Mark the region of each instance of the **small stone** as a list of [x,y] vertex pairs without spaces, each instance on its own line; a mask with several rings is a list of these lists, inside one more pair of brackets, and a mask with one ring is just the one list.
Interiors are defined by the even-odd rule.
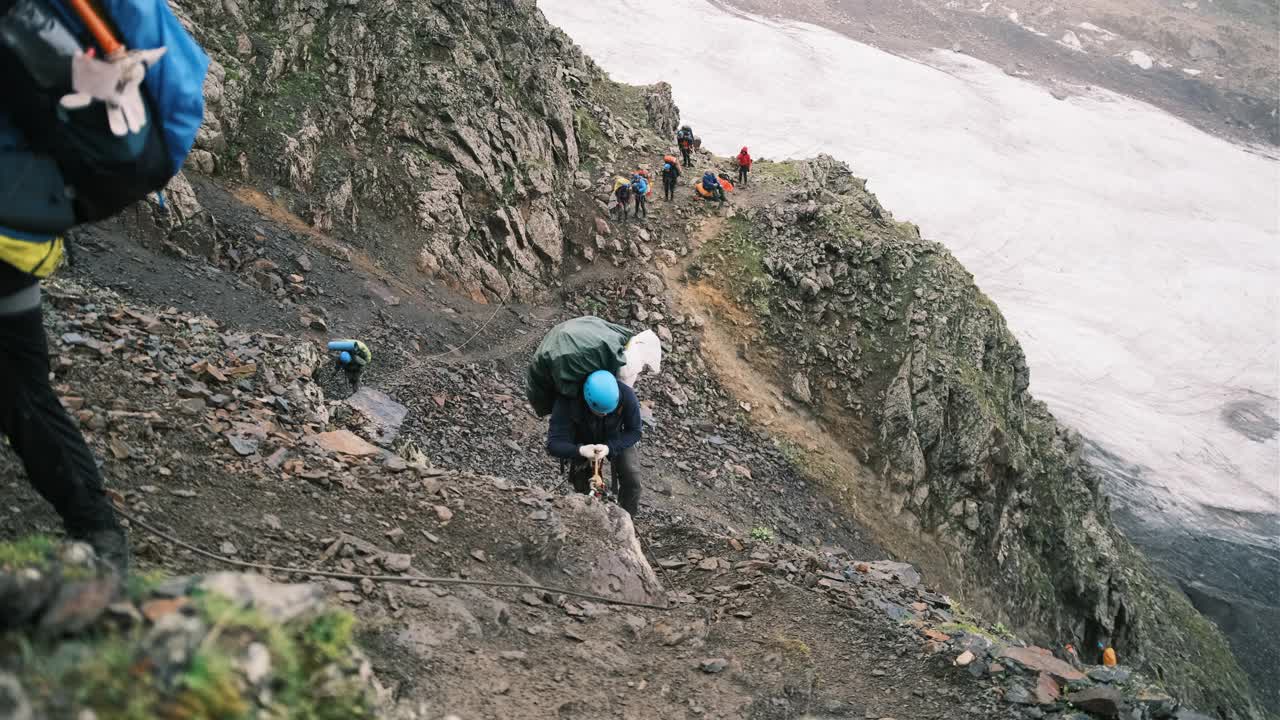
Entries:
[[741,610],[734,613],[734,617],[741,619],[749,619],[753,617],[753,613],[749,611]]
[[402,528],[396,527],[398,528],[393,528],[385,532],[384,534],[389,540],[396,541],[404,536],[405,532]]
[[143,617],[149,622],[154,623],[163,617],[179,610],[188,605],[189,601],[187,597],[178,597],[176,598],[163,598],[151,600],[142,604],[139,609]]
[[1123,684],[1129,681],[1132,674],[1130,670],[1119,667],[1100,667],[1088,671],[1088,677],[1095,682],[1111,684]]
[[204,399],[200,398],[188,398],[177,401],[176,408],[179,412],[188,415],[196,415],[202,412],[206,407],[206,403]]
[[13,675],[7,672],[0,671],[0,709],[5,713],[4,717],[13,720],[32,720],[35,716],[29,699],[19,680]]
[[221,554],[228,556],[233,556],[239,553],[236,546],[229,541],[224,541],[219,548]]
[[959,667],[965,667],[972,663],[975,657],[973,652],[966,650],[955,659],[954,664]]
[[1056,702],[1060,696],[1060,688],[1056,680],[1046,673],[1040,673],[1037,678],[1037,683],[1033,696],[1036,702],[1041,705],[1050,705]]
[[1109,718],[1114,718],[1119,716],[1124,704],[1124,697],[1120,690],[1110,686],[1097,686],[1068,694],[1068,701],[1076,707],[1089,713]]
[[523,651],[504,651],[499,653],[499,657],[503,660],[514,661],[520,661],[526,659],[527,653]]
[[270,652],[264,644],[257,642],[252,642],[246,650],[245,655],[239,666],[249,684],[257,685],[270,674],[272,665]]
[[717,674],[725,670],[729,666],[729,661],[724,658],[709,658],[703,660],[700,664],[700,668],[704,673],[713,674]]
[[808,379],[804,374],[798,372],[793,376],[792,385],[793,396],[799,401],[805,404],[811,404],[813,400]]
[[443,523],[449,522],[453,517],[453,512],[448,507],[441,505],[435,505],[433,509],[439,521]]
[[1004,697],[1005,701],[1012,704],[1029,705],[1035,705],[1036,701],[1028,690],[1020,685],[1012,685],[1007,689]]
[[487,554],[481,549],[474,549],[470,552],[470,556],[474,559],[482,563],[487,563],[488,561]]
[[383,555],[382,560],[383,567],[388,571],[401,573],[406,572],[411,568],[412,562],[412,558],[410,554],[393,553]]

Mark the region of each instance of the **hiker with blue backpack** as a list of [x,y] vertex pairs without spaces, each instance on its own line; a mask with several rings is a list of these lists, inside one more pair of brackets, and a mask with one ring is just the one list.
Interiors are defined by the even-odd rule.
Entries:
[[345,373],[353,394],[359,390],[361,376],[372,360],[371,352],[366,344],[358,340],[346,339],[331,341],[327,344],[328,351],[336,353],[334,369],[335,374],[340,371]]
[[632,177],[631,185],[633,194],[635,199],[635,217],[640,218],[642,213],[647,220],[647,194],[650,190],[647,178],[643,175],[639,173],[635,173]]
[[0,429],[21,460],[32,485],[59,512],[69,537],[86,542],[123,577],[131,565],[128,539],[107,496],[91,450],[49,384],[50,362],[43,322],[39,281],[55,271],[65,256],[64,234],[79,224],[106,219],[165,185],[180,169],[203,119],[203,83],[209,60],[162,0],[102,0],[94,5],[53,0],[0,0],[0,92],[6,101],[0,109],[0,254]]

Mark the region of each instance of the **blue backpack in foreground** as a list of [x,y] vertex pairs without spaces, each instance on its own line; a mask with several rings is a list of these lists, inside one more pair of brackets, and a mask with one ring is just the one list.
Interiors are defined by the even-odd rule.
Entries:
[[167,52],[156,65],[150,68],[143,83],[156,111],[152,119],[162,130],[171,177],[180,171],[203,121],[204,108],[203,87],[210,59],[173,14],[165,0],[102,0],[102,7],[120,30],[122,40],[128,47],[142,49],[165,47]]
[[65,0],[0,0],[0,91],[7,100],[1,110],[21,134],[21,141],[31,151],[52,158],[56,163],[72,213],[54,213],[55,201],[46,213],[34,208],[15,229],[33,232],[61,233],[72,225],[107,218],[166,185],[181,168],[204,118],[203,83],[210,59],[172,13],[164,0],[99,0],[98,10],[113,35],[127,47],[140,50],[164,47],[167,53],[146,72],[141,87],[148,122],[135,132],[117,136],[109,128],[106,106],[99,102],[71,110],[58,102],[71,91],[69,67],[77,52],[91,52],[107,57]]

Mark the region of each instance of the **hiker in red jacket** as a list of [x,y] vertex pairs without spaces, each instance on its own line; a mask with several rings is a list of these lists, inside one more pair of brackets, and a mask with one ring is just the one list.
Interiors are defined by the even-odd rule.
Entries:
[[748,174],[751,168],[752,160],[747,147],[744,146],[740,151],[737,157],[738,165],[738,182],[745,185],[747,182]]

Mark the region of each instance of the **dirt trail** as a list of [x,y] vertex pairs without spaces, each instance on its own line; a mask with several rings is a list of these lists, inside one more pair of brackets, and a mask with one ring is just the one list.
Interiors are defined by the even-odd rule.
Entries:
[[[963,567],[963,558],[946,556],[941,545],[917,528],[902,526],[909,515],[900,514],[873,471],[851,449],[852,438],[839,438],[813,413],[793,400],[779,380],[779,368],[786,363],[768,344],[756,318],[708,280],[690,280],[685,272],[699,257],[698,251],[727,229],[723,214],[705,218],[690,237],[691,251],[682,263],[664,268],[672,301],[680,311],[705,318],[699,349],[715,377],[743,408],[764,433],[790,443],[797,451],[797,464],[849,513],[874,533],[876,541],[899,557],[909,558],[935,580],[954,576],[956,567]],[[954,587],[948,590],[986,608],[996,609],[997,604]],[[759,205],[762,199],[738,197],[744,209]],[[776,192],[766,196],[776,202]]]

